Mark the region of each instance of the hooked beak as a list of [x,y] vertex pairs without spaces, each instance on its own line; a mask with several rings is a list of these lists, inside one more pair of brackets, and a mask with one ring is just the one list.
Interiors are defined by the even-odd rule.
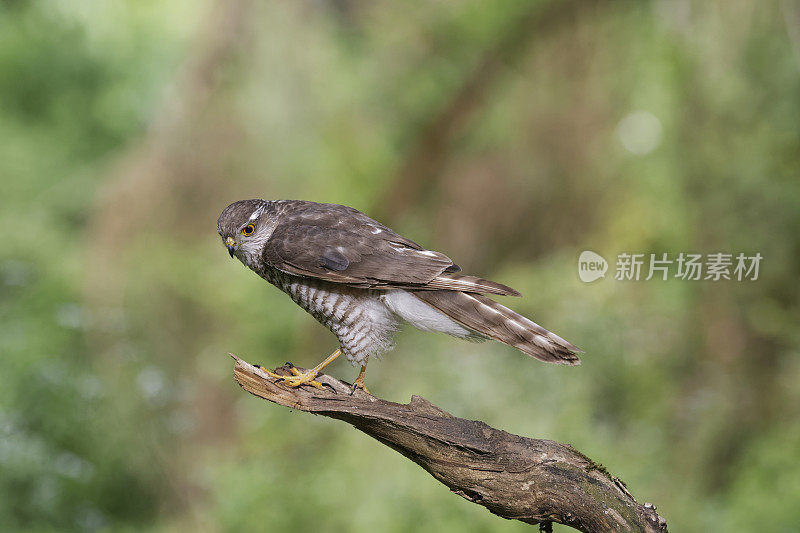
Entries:
[[231,258],[233,258],[236,248],[234,239],[231,237],[227,237],[225,241],[225,245],[228,251]]

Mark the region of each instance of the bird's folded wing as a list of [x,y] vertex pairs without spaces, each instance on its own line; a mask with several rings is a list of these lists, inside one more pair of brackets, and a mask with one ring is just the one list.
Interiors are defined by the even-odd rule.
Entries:
[[327,227],[322,225],[303,223],[283,223],[276,228],[264,247],[263,258],[269,265],[291,274],[314,277],[319,279],[361,287],[419,287],[425,285],[454,264],[451,259],[438,252],[429,251],[389,230],[363,225],[354,225],[347,227]]
[[311,202],[280,202],[280,223],[273,231],[263,250],[263,258],[268,265],[290,274],[306,276],[362,288],[403,288],[432,290],[445,289],[504,295],[520,295],[516,291],[504,285],[472,276],[458,274],[460,267],[444,254],[426,249],[355,209],[335,204],[319,204]]

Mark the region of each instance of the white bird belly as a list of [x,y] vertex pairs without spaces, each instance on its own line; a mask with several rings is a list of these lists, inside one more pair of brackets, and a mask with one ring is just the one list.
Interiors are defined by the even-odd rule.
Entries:
[[425,331],[436,331],[460,338],[473,337],[475,333],[456,322],[443,313],[425,303],[411,293],[401,289],[385,291],[381,296],[385,305],[396,315],[416,328]]

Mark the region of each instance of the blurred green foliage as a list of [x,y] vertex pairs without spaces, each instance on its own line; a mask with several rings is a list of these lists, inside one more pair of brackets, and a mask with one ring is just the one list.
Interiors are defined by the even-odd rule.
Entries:
[[[316,2],[39,2],[0,3],[0,219],[7,235],[0,253],[0,530],[18,530],[523,531],[523,524],[505,522],[451,494],[412,463],[343,425],[266,405],[233,384],[227,351],[275,367],[287,359],[309,367],[334,347],[334,338],[281,294],[229,259],[213,228],[219,210],[243,197],[297,198],[350,204],[456,260],[466,270],[512,285],[526,296],[510,304],[587,351],[580,368],[545,366],[499,344],[464,344],[445,337],[404,330],[395,351],[368,369],[372,392],[399,402],[418,393],[451,412],[520,434],[570,442],[624,479],[638,500],[655,502],[674,531],[800,530],[800,310],[800,7],[789,1],[576,2],[568,15],[541,23],[557,1],[367,3],[348,0]],[[576,257],[586,248],[612,259],[619,253],[760,252],[764,258],[758,282],[617,281],[579,282]],[[330,372],[349,380],[356,373],[342,360]]]

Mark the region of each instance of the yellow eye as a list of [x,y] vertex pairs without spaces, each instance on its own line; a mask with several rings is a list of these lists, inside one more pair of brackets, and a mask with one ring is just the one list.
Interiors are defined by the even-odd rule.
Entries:
[[255,230],[255,225],[253,224],[249,224],[243,228],[242,233],[245,236],[249,236],[253,234]]

